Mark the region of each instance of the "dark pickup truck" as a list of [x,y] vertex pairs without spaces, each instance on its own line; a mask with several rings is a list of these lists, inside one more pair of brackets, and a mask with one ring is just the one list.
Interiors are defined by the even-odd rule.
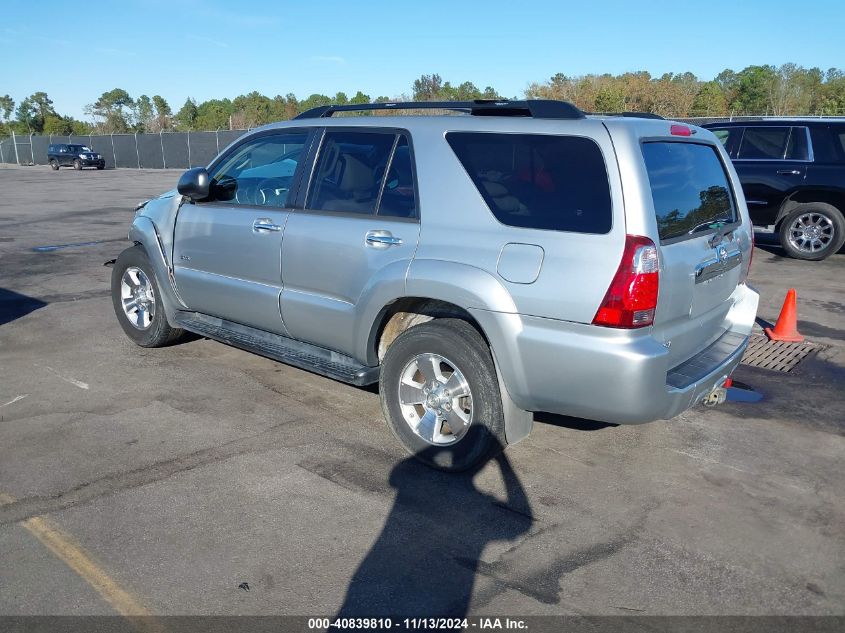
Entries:
[[778,234],[783,247],[791,257],[808,260],[821,260],[837,252],[845,241],[845,119],[768,119],[770,120],[722,122],[704,125],[722,141],[731,158],[740,178],[753,225],[773,228]]

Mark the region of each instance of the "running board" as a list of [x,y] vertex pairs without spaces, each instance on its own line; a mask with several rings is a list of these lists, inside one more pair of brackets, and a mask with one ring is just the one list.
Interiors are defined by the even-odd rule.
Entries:
[[351,357],[325,348],[222,319],[195,312],[178,311],[175,320],[178,327],[214,340],[302,369],[353,385],[362,386],[377,383],[379,375],[379,368],[363,365]]

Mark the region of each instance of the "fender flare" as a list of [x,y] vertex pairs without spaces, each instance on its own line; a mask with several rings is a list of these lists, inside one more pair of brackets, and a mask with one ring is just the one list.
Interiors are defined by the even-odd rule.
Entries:
[[137,216],[132,224],[129,233],[129,240],[143,247],[149,259],[155,275],[165,313],[169,324],[174,327],[176,311],[187,309],[187,307],[181,299],[175,286],[175,281],[172,267],[164,250],[160,236],[156,226],[150,218],[143,216]]

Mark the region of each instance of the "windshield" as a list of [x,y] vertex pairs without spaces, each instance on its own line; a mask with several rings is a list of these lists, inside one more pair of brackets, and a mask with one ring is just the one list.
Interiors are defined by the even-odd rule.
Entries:
[[652,194],[660,239],[666,240],[707,230],[719,222],[726,224],[736,221],[735,205],[725,170],[714,148],[708,145],[684,142],[648,142],[643,144],[643,152]]

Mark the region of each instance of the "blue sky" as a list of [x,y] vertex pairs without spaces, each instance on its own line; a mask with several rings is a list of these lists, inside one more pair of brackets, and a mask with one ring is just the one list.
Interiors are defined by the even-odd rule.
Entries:
[[359,89],[372,96],[409,94],[415,77],[435,72],[456,84],[468,80],[483,88],[489,84],[506,96],[521,96],[530,81],[541,81],[558,72],[573,75],[646,69],[654,75],[688,70],[708,80],[727,66],[736,70],[752,64],[795,62],[803,66],[845,67],[845,11],[841,1],[706,2],[692,3],[614,1],[567,3],[541,0],[468,2],[459,0],[380,1],[254,2],[131,0],[108,2],[5,1],[0,12],[0,94],[8,93],[17,101],[38,90],[47,91],[59,113],[82,117],[84,106],[115,86],[126,89],[132,96],[162,94],[176,111],[187,98],[232,97],[255,90],[271,96],[292,92],[302,99],[312,93],[354,92]]

